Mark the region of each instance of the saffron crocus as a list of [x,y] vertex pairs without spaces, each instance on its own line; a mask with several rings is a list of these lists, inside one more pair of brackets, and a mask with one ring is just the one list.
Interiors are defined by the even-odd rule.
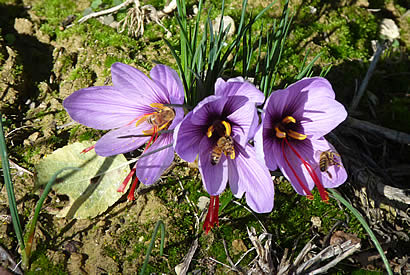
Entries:
[[[174,152],[172,147],[173,139],[172,131],[183,118],[184,113],[182,108],[174,108],[166,104],[182,104],[184,100],[184,92],[181,80],[175,71],[164,65],[156,65],[150,72],[150,78],[137,69],[128,65],[120,63],[114,63],[111,68],[113,86],[104,86],[84,88],[75,92],[64,100],[63,105],[73,120],[92,128],[103,130],[112,130],[98,140],[95,146],[96,154],[103,156],[110,156],[135,150],[148,142],[145,153],[159,151],[140,159],[119,191],[124,188],[134,172],[141,182],[148,185],[154,183],[173,160]],[[133,196],[134,185],[131,191]]]
[[345,182],[347,175],[339,155],[331,144],[323,137],[348,117],[344,106],[335,100],[335,94],[329,82],[325,78],[316,77],[303,79],[283,90],[278,90],[270,96],[265,104],[262,116],[262,123],[258,129],[255,138],[255,146],[259,156],[263,155],[267,167],[271,170],[276,170],[278,167],[290,182],[297,193],[313,198],[311,191],[316,184],[321,197],[324,201],[328,201],[328,195],[325,189],[336,187]]
[[[174,132],[175,148],[180,157],[189,162],[193,162],[199,154],[198,164],[204,186],[211,197],[208,213],[203,227],[207,233],[218,221],[219,196],[226,186],[228,181],[233,194],[239,198],[245,194],[246,201],[252,210],[259,213],[263,213],[271,211],[273,207],[274,191],[270,173],[264,164],[256,158],[256,153],[253,147],[248,144],[250,133],[258,122],[254,117],[256,100],[242,95],[239,88],[249,84],[244,82],[240,84],[232,82],[225,82],[221,81],[217,82],[214,96],[210,96],[201,101],[183,120]],[[250,95],[258,90],[253,86],[248,89]]]

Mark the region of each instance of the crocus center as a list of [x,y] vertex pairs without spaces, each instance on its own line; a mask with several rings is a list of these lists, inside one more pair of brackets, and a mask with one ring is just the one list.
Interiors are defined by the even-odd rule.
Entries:
[[291,116],[285,116],[287,117],[283,118],[281,122],[276,123],[274,127],[276,136],[278,138],[284,138],[289,137],[298,140],[302,140],[306,139],[307,135],[299,133],[293,130],[292,129],[296,122],[295,118]]
[[149,135],[156,135],[159,131],[168,129],[170,125],[175,117],[175,113],[174,109],[163,104],[159,103],[153,103],[149,105],[155,109],[155,112],[145,114],[141,116],[136,119],[136,126],[140,125],[141,123],[146,122],[152,126],[152,128],[148,130],[144,130],[142,134]]
[[221,158],[222,154],[231,158],[229,159],[235,159],[234,141],[231,136],[232,129],[230,123],[226,121],[221,120],[217,120],[207,129],[207,137],[209,138],[213,137],[216,138],[216,143],[212,149],[211,154],[211,159],[210,161],[212,165],[218,164]]
[[299,159],[314,182],[317,187],[321,197],[323,201],[327,202],[329,199],[328,195],[325,189],[312,166],[304,159],[292,144],[291,140],[294,140],[294,142],[306,140],[307,135],[297,132],[292,129],[296,123],[296,119],[291,116],[286,116],[279,122],[274,125],[275,134],[277,138],[281,139],[281,147],[283,156],[287,166],[291,169],[292,172],[299,184],[306,194],[308,199],[313,199],[313,196],[311,192],[300,176],[296,171],[293,166],[295,164],[291,164],[285,151],[285,146],[288,146],[293,154]]
[[[156,110],[154,112],[145,114],[131,121],[128,125],[130,125],[135,122],[136,126],[146,122],[153,127],[151,129],[142,131],[144,135],[151,136],[151,137],[145,147],[143,153],[155,142],[159,135],[161,130],[167,130],[170,125],[175,117],[175,113],[174,109],[163,104],[159,103],[153,103],[149,105]],[[117,190],[119,192],[123,192],[125,189],[129,181],[135,173],[136,169],[136,164],[134,167],[125,179]],[[134,195],[136,187],[139,180],[136,176],[133,181],[127,198],[130,202],[135,199]]]

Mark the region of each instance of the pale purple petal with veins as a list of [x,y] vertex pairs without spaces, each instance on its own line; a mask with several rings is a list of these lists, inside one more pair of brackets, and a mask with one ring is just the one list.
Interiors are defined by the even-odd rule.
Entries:
[[134,67],[121,63],[117,62],[112,65],[111,70],[113,86],[119,90],[127,89],[128,90],[132,90],[133,94],[128,96],[133,100],[139,101],[139,96],[143,95],[150,98],[151,103],[170,103],[169,94],[167,90],[164,90],[142,72]]
[[138,117],[153,110],[149,105],[151,102],[148,97],[141,96],[138,98],[138,102],[135,100],[129,100],[132,93],[130,90],[119,90],[110,86],[103,86],[101,87],[91,87],[78,90],[72,94],[63,101],[63,106],[68,112],[72,119],[86,126],[101,130],[105,130],[122,127]]
[[174,147],[180,157],[184,159],[189,162],[193,162],[196,158],[199,152],[199,145],[201,141],[205,134],[204,126],[200,125],[193,124],[191,119],[193,114],[194,113],[190,112],[185,117],[179,125],[175,128],[174,133]]
[[246,81],[242,77],[235,78],[229,79],[225,82],[222,78],[218,78],[215,85],[215,96],[232,96],[234,95],[239,96],[246,96],[251,101],[258,104],[262,104],[264,102],[265,98],[264,94],[252,84]]
[[249,207],[254,211],[258,213],[265,213],[269,212],[273,209],[274,195],[274,188],[270,173],[265,165],[257,159],[255,149],[249,145],[246,145],[244,152],[238,151],[237,157],[232,161],[236,163],[239,178],[238,185],[242,187],[246,191],[245,194],[246,201]]
[[153,81],[159,86],[160,86],[163,91],[167,91],[170,101],[170,103],[177,104],[182,104],[184,101],[184,90],[183,85],[176,71],[171,69],[164,65],[156,65],[150,72],[150,76]]
[[[141,158],[138,160],[136,168],[136,175],[142,183],[146,185],[150,185],[156,182],[163,173],[171,164],[174,158],[174,151],[172,146]],[[161,134],[157,139],[143,154],[147,154],[161,148],[171,144],[173,140],[172,133],[167,133],[165,134]]]
[[151,126],[146,123],[142,123],[137,128],[133,122],[132,124],[128,125],[115,130],[112,130],[104,135],[103,137],[98,140],[95,146],[95,150],[98,155],[106,157],[118,154],[125,153],[132,151],[140,147],[147,142],[150,138],[150,136],[142,137],[140,136],[143,130],[151,129]]
[[201,173],[204,186],[208,193],[212,196],[218,195],[225,189],[228,179],[228,174],[227,159],[223,154],[219,163],[215,165],[211,165],[211,153],[213,146],[209,139],[205,135],[201,141],[199,145],[199,157],[198,166]]

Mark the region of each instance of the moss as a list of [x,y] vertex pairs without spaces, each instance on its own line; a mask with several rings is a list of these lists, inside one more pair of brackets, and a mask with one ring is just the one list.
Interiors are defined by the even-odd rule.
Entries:
[[33,274],[55,274],[62,275],[69,274],[65,269],[63,264],[56,264],[51,261],[45,254],[40,254],[40,251],[35,251],[35,252],[32,257],[33,261],[31,265],[30,270],[25,273],[29,275]]
[[100,131],[92,129],[90,129],[86,131],[77,137],[80,142],[84,141],[93,140],[98,140],[98,139],[101,135]]

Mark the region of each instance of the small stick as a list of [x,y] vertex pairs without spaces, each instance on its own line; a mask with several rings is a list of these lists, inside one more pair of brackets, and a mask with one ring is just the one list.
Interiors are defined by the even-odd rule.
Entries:
[[207,258],[210,259],[210,260],[222,265],[230,269],[231,270],[235,271],[233,268],[228,265],[221,262],[211,257]]
[[94,12],[85,16],[80,19],[79,19],[78,23],[82,23],[88,20],[89,19],[97,17],[108,14],[114,13],[121,9],[122,8],[131,4],[134,0],[128,0],[116,6],[112,7],[112,8],[97,12]]
[[196,237],[189,250],[187,255],[185,257],[183,264],[183,266],[179,274],[184,275],[187,273],[189,267],[193,257],[197,249],[199,244],[198,241],[198,237]]
[[386,49],[386,45],[385,44],[377,43],[377,48],[370,65],[369,68],[357,93],[354,97],[352,101],[351,107],[349,108],[349,112],[353,112],[355,110],[359,103],[362,97],[370,79],[376,67],[376,65],[384,49]]
[[349,248],[350,249],[346,251],[324,266],[318,269],[313,271],[310,273],[308,274],[320,274],[327,273],[327,271],[331,268],[335,266],[341,261],[349,256],[353,254],[358,250],[359,250],[361,246],[360,243],[357,243],[357,244]]
[[346,121],[346,125],[356,129],[362,130],[368,132],[377,134],[386,138],[393,141],[397,142],[401,144],[410,144],[410,135],[403,132],[398,131],[387,128],[365,121],[353,118],[349,116]]
[[239,268],[241,267],[236,266],[233,262],[231,257],[230,257],[229,253],[225,239],[222,239],[224,248],[226,255],[228,261],[232,268],[233,269],[240,274],[246,274]]

